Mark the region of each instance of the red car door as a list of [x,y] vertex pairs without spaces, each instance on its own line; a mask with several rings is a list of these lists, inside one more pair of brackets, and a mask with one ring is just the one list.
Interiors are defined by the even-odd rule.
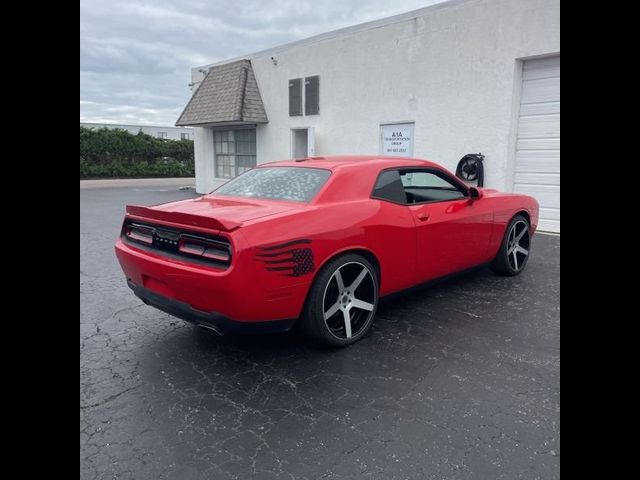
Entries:
[[480,200],[470,201],[464,186],[445,172],[433,169],[400,171],[400,176],[407,196],[408,206],[413,215],[416,227],[417,237],[416,273],[418,282],[423,282],[478,265],[485,262],[491,233],[492,215],[489,204]]

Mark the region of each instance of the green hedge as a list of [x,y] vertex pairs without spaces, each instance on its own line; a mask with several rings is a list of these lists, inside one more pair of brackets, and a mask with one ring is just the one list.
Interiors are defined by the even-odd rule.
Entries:
[[193,140],[172,140],[156,138],[141,132],[134,135],[125,130],[104,128],[96,130],[80,127],[80,178],[121,177],[177,177],[194,176]]

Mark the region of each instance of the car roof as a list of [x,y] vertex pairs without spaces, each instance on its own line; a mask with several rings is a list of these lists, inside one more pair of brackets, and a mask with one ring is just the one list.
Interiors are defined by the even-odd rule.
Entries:
[[333,170],[356,165],[360,167],[364,165],[374,167],[378,169],[413,166],[418,167],[440,167],[436,163],[426,160],[407,157],[403,157],[376,155],[339,155],[335,156],[317,156],[291,160],[279,161],[261,164],[257,166],[258,168],[278,166],[295,167],[318,168]]

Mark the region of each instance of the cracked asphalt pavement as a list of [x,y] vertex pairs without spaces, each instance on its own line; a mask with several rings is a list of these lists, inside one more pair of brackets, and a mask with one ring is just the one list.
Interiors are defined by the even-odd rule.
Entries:
[[341,350],[328,350],[311,343],[298,332],[269,336],[219,337],[142,304],[127,287],[113,251],[126,203],[152,204],[196,196],[172,186],[81,189],[80,254],[80,479],[303,479],[559,479],[560,330],[559,309],[559,236],[534,235],[528,269],[515,278],[497,277],[487,269],[382,302],[372,332],[359,343]]

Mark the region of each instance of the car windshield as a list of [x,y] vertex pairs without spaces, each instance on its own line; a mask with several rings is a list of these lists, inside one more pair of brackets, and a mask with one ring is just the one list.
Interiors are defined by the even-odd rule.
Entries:
[[264,167],[252,169],[228,182],[212,192],[218,195],[222,195],[263,198],[307,202],[312,200],[330,176],[330,171],[316,168],[296,167]]

